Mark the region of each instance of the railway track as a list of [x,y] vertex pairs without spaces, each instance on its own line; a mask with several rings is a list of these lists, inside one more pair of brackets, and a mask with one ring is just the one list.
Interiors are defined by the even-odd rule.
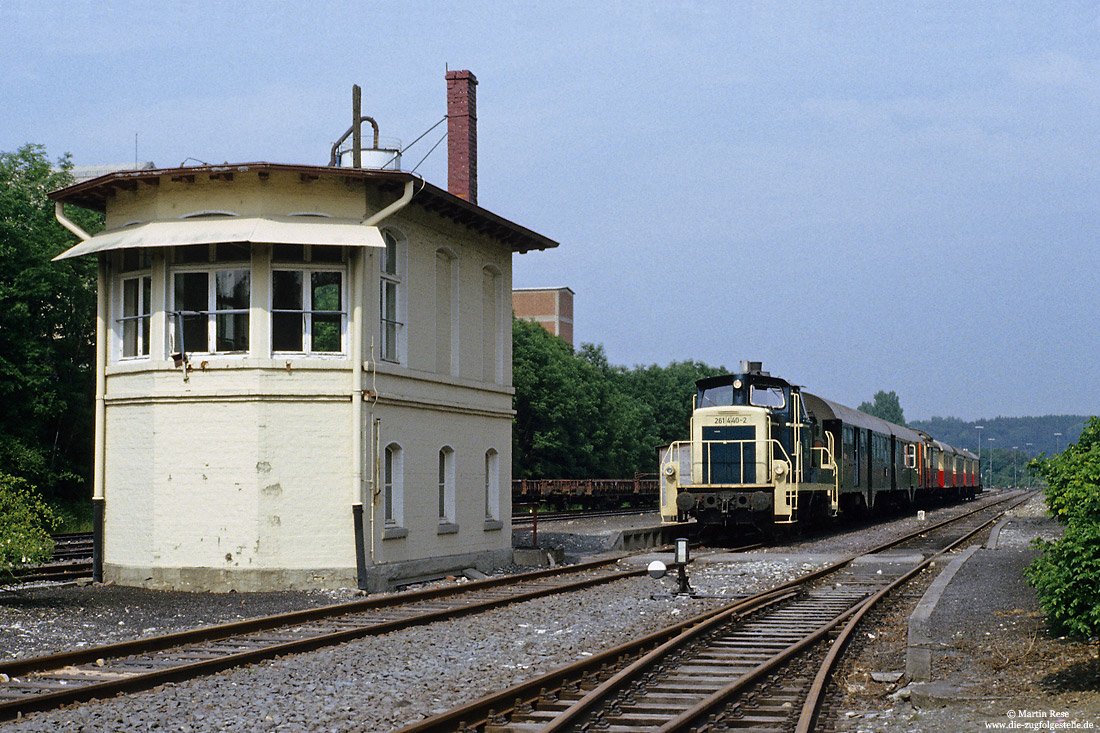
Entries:
[[167,682],[188,679],[245,664],[477,612],[557,593],[564,593],[643,574],[644,570],[616,570],[616,559],[605,559],[561,568],[477,581],[457,586],[416,591],[182,632],[51,655],[0,663],[0,721],[15,718],[30,712],[52,709],[71,703],[145,689]]
[[93,537],[92,533],[65,533],[51,536],[55,544],[50,562],[23,567],[11,573],[15,582],[21,584],[37,582],[62,582],[91,577],[92,567]]
[[425,733],[429,731],[483,731],[487,733],[583,730],[632,731],[702,731],[736,729],[813,731],[831,672],[856,626],[867,611],[942,555],[992,524],[1004,512],[1006,502],[1017,504],[1031,497],[1015,495],[892,541],[761,594],[735,602],[623,646],[403,729],[401,733]]
[[[635,508],[631,509],[561,511],[539,512],[537,516],[537,521],[554,521],[574,519],[584,519],[605,517],[632,516],[648,513],[657,514],[656,510],[646,510]],[[513,526],[532,523],[535,519],[535,514],[528,513],[513,513],[512,518]]]

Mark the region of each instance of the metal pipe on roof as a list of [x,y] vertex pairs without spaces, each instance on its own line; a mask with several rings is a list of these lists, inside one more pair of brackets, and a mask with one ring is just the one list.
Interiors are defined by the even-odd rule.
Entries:
[[[339,163],[339,147],[355,130],[359,126],[353,124],[333,145],[330,154],[330,167],[336,167]],[[372,117],[363,115],[359,119],[359,124],[365,121],[371,123],[373,130],[373,149],[378,149],[379,145],[379,127],[376,121]]]

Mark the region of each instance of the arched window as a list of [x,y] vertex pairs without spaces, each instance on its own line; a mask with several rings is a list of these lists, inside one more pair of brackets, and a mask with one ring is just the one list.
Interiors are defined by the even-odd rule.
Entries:
[[482,353],[483,360],[482,378],[484,382],[500,383],[503,378],[503,356],[502,352],[503,336],[503,295],[501,291],[503,279],[499,269],[491,265],[483,268],[482,275],[483,346]]
[[438,511],[440,524],[453,523],[455,519],[455,456],[454,451],[450,446],[445,446],[439,450],[438,459]]
[[382,472],[384,515],[385,524],[389,526],[398,526],[402,524],[403,508],[403,458],[401,446],[393,442],[384,449]]
[[499,474],[499,453],[494,449],[490,449],[485,452],[484,471],[484,498],[485,518],[490,520],[498,518],[500,493],[499,486],[500,481]]
[[435,302],[436,332],[435,336],[436,370],[439,374],[458,375],[458,260],[454,252],[447,248],[441,248],[436,251],[435,293]]
[[403,363],[405,354],[404,314],[405,310],[405,290],[403,281],[406,261],[406,239],[394,229],[387,229],[382,231],[385,247],[380,258],[380,315],[381,359],[396,363]]

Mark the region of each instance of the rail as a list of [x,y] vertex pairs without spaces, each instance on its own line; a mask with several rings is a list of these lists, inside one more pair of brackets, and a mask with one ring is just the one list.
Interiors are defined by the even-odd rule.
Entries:
[[0,720],[11,719],[33,711],[53,709],[66,704],[140,690],[171,681],[179,681],[286,654],[304,652],[356,639],[479,612],[556,593],[568,592],[645,574],[645,569],[620,571],[612,568],[618,557],[513,576],[502,576],[455,586],[403,593],[221,625],[39,657],[0,662]]
[[[432,731],[602,729],[658,730],[723,729],[723,725],[778,728],[790,725],[769,718],[788,718],[806,708],[801,699],[808,696],[801,671],[794,672],[796,695],[784,681],[771,685],[770,693],[758,687],[760,698],[781,697],[781,701],[738,705],[751,685],[812,648],[814,655],[834,629],[845,623],[847,636],[873,602],[887,595],[890,574],[874,564],[852,565],[857,556],[881,552],[907,542],[924,542],[930,534],[994,509],[1003,513],[1003,503],[1030,499],[1019,494],[985,504],[963,515],[931,525],[845,558],[830,566],[757,595],[699,615],[655,633],[402,729],[400,733],[425,733]],[[953,538],[955,545],[991,524],[995,517],[966,530],[962,538]],[[810,591],[799,590],[828,575],[830,580]],[[662,683],[663,676],[680,674],[683,682]],[[711,692],[703,692],[705,678],[715,683]],[[951,548],[940,545],[929,562]],[[695,650],[685,650],[685,644],[698,637]],[[921,572],[902,569],[903,579]],[[746,649],[744,655],[733,650],[738,644]]]

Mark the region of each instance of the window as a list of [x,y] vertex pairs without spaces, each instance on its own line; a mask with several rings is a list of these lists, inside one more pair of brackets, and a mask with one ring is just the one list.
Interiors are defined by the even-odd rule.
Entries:
[[[175,271],[173,280],[174,325],[177,341],[176,348],[187,352],[226,353],[248,351],[249,345],[250,269],[227,268]],[[179,325],[182,321],[182,344],[180,340]]]
[[150,252],[144,249],[127,249],[117,254],[116,265],[122,274],[119,280],[119,294],[121,298],[118,308],[121,343],[121,358],[147,357],[150,353],[150,323],[152,292],[151,283],[151,268],[152,260]]
[[482,272],[483,338],[483,368],[482,381],[499,383],[503,377],[502,334],[503,324],[502,311],[501,274],[494,266],[486,266]]
[[786,406],[786,401],[783,389],[779,387],[773,387],[751,385],[750,390],[750,404],[755,406],[764,407],[768,407],[776,409],[782,409]]
[[455,494],[454,450],[446,446],[439,451],[438,460],[438,507],[439,519],[441,523],[448,523],[454,521]]
[[403,303],[402,277],[404,257],[404,242],[393,230],[383,230],[385,246],[380,258],[380,309],[381,359],[400,364],[402,355],[403,324],[401,318]]
[[485,514],[486,519],[496,519],[499,509],[499,465],[498,454],[495,449],[489,449],[485,454],[484,488]]
[[436,371],[441,374],[457,374],[457,329],[458,262],[456,257],[449,249],[439,249],[436,253],[435,309],[436,325],[435,347],[436,351]]
[[301,269],[287,270],[274,268],[272,275],[272,350],[278,352],[299,352],[309,354],[343,354],[344,333],[346,329],[346,313],[344,309],[344,274],[341,270]]
[[122,317],[120,321],[122,329],[122,354],[124,358],[149,356],[151,296],[151,278],[148,274],[134,277],[122,279]]
[[403,493],[402,489],[403,465],[401,448],[396,444],[390,444],[384,449],[383,466],[383,486],[384,520],[386,525],[395,526],[401,524],[403,509]]

